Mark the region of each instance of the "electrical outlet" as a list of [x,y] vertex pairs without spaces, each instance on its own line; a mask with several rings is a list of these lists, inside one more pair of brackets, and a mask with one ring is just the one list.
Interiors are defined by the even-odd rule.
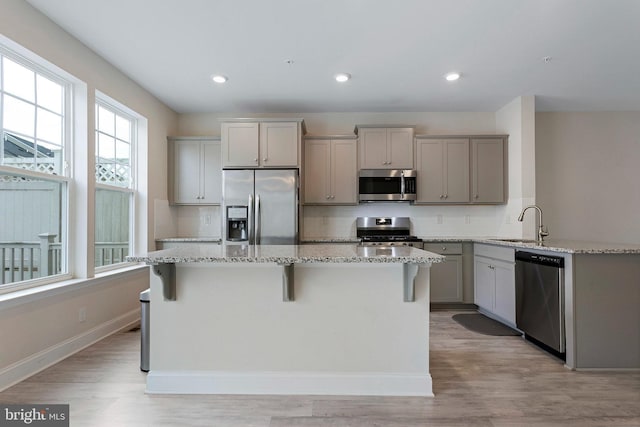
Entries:
[[471,222],[471,220],[470,215],[465,215],[465,224],[470,224]]
[[443,215],[439,214],[438,214],[436,218],[437,222],[437,224],[442,224],[443,222]]
[[204,218],[204,224],[207,225],[211,225],[211,215],[205,215]]
[[78,320],[79,322],[83,322],[86,321],[86,309],[87,308],[83,307],[78,310]]

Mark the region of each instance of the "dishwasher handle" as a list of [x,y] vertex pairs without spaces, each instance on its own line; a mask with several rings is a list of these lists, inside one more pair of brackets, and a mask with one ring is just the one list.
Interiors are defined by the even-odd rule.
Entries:
[[518,261],[532,263],[534,264],[550,266],[558,268],[564,268],[564,257],[553,256],[523,251],[515,251],[515,260]]

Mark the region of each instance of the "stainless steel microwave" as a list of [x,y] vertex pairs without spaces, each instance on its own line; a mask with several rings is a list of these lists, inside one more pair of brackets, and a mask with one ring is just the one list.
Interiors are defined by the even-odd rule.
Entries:
[[416,182],[417,174],[415,170],[396,170],[374,169],[362,169],[359,173],[359,202],[387,201],[407,201],[411,202],[416,200]]

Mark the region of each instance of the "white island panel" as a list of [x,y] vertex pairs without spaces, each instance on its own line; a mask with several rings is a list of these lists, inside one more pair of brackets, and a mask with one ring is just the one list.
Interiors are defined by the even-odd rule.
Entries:
[[296,264],[294,269],[295,301],[282,301],[282,266],[266,263],[178,263],[176,267],[176,301],[164,301],[161,280],[151,273],[151,358],[146,390],[151,393],[332,394],[357,395],[432,395],[428,352],[429,330],[429,263],[421,264],[416,278],[414,302],[403,302],[402,263],[323,263]]

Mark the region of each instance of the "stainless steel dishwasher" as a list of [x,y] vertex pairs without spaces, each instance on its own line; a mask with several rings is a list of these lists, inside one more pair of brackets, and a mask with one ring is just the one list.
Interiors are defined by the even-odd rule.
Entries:
[[530,338],[548,347],[552,352],[561,357],[565,352],[564,292],[564,258],[521,251],[515,252],[516,315],[516,326],[525,333],[525,337]]

